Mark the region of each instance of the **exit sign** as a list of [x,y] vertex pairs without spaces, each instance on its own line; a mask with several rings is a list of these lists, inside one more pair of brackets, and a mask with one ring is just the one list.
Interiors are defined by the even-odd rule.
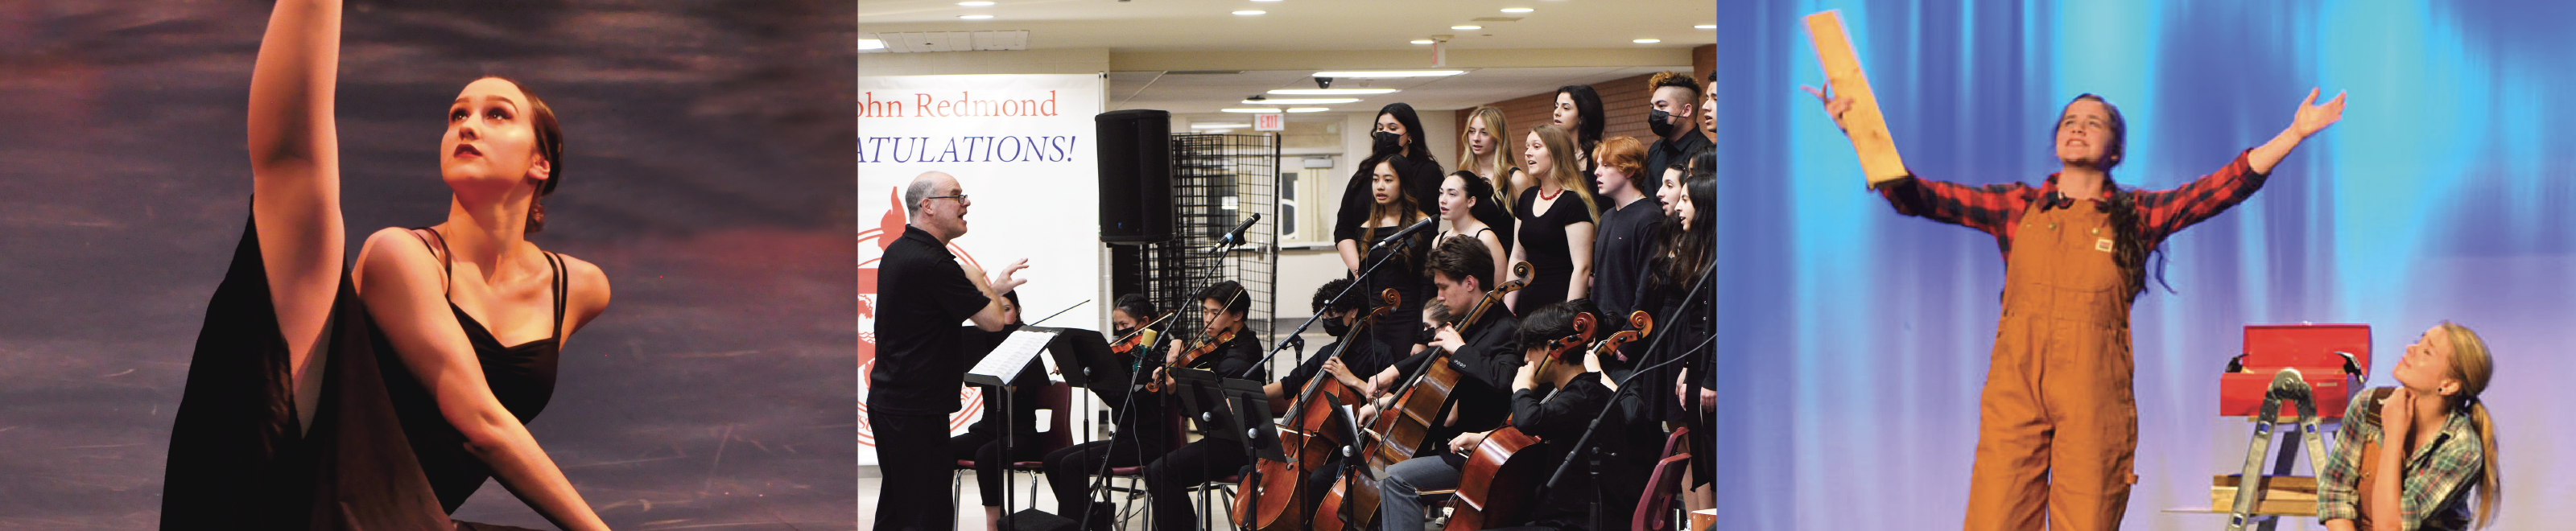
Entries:
[[1258,131],[1284,131],[1284,114],[1278,113],[1253,114],[1253,130]]

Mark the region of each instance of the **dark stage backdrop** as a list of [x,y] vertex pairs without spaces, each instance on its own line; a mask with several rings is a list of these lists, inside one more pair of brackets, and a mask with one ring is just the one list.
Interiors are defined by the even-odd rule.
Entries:
[[[352,1],[346,11],[338,103],[349,251],[376,228],[439,223],[449,200],[435,166],[444,110],[462,85],[485,73],[514,77],[548,100],[566,128],[565,181],[547,204],[550,222],[537,243],[597,263],[615,286],[612,307],[566,345],[555,399],[529,428],[589,501],[618,528],[828,529],[854,526],[853,359],[851,122],[853,3],[826,1],[575,2],[551,1]],[[200,319],[246,219],[250,179],[244,145],[248,79],[270,6],[265,1],[103,2],[35,0],[0,3],[0,168],[0,529],[149,529],[156,521],[168,433]],[[546,524],[497,484],[489,484],[457,514],[471,520],[542,527]]]
[[1823,78],[1800,16],[1840,8],[1908,165],[1923,175],[1966,183],[2037,182],[2055,169],[2048,136],[2060,107],[2078,93],[2101,93],[2124,109],[2130,129],[2127,161],[2115,173],[2122,184],[2162,189],[2208,173],[2283,129],[2310,86],[2351,93],[2344,121],[2304,144],[2249,202],[2168,240],[2170,294],[2159,288],[2139,301],[2134,315],[2140,443],[2126,527],[2146,529],[2216,528],[2222,517],[2165,513],[2166,509],[2209,506],[2209,479],[2241,462],[2248,424],[2215,416],[2218,375],[2248,323],[2353,322],[2373,325],[2373,385],[2392,385],[2388,370],[2418,333],[2445,318],[2479,330],[2495,350],[2499,371],[2486,397],[2498,423],[2506,469],[2501,529],[2558,529],[2575,516],[2576,428],[2561,405],[2576,321],[2576,235],[2566,214],[2576,200],[2569,122],[2576,9],[2559,2],[2296,1],[2230,2],[1719,2],[1718,59],[1724,194],[1720,204],[1725,396],[1719,415],[1723,529],[1942,529],[1961,522],[1977,428],[1978,401],[2000,310],[2003,264],[1994,240],[1977,231],[1900,216],[1864,187],[1851,147],[1800,87]]

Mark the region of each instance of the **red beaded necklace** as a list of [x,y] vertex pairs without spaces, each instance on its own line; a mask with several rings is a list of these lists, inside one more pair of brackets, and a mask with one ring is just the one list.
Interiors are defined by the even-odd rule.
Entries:
[[1542,200],[1547,200],[1551,201],[1564,192],[1563,188],[1559,190],[1554,194],[1547,193],[1542,187],[1539,194],[1539,198]]

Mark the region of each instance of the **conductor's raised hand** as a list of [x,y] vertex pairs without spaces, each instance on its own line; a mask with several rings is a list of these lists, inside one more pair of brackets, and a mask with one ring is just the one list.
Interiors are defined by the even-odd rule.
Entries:
[[2340,92],[2331,100],[2321,105],[2316,104],[2316,100],[2321,94],[2321,89],[2312,88],[2311,92],[2299,106],[2291,126],[2291,131],[2303,138],[2310,136],[2339,121],[2345,104],[2345,93]]
[[996,294],[1007,293],[1026,283],[1025,279],[1014,278],[1018,271],[1027,268],[1028,260],[1023,258],[1007,266],[991,279],[989,284]]
[[1802,90],[1817,98],[1824,107],[1829,117],[1838,128],[1848,134],[1848,127],[1845,122],[1845,116],[1855,104],[1851,98],[1837,95],[1832,91],[1830,81],[1822,88],[1807,86],[1801,86]]

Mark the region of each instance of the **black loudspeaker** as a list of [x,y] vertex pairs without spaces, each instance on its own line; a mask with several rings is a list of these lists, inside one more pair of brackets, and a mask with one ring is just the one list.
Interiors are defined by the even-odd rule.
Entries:
[[1005,517],[1004,528],[1014,531],[1076,531],[1081,527],[1078,522],[1049,513],[1033,509],[1018,511]]
[[1110,243],[1150,243],[1172,240],[1175,230],[1171,169],[1170,112],[1158,110],[1120,110],[1095,115],[1099,187],[1099,231],[1102,242]]

